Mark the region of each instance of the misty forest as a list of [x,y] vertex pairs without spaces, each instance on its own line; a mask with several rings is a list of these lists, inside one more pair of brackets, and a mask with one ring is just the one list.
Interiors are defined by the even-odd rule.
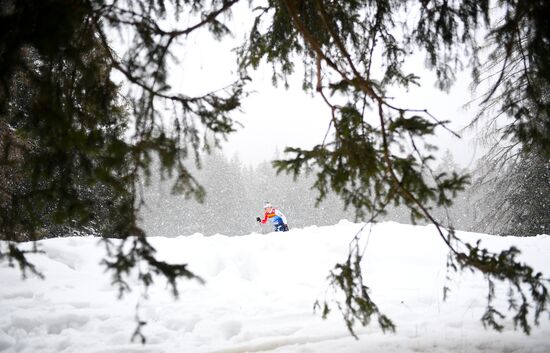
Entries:
[[[172,192],[173,179],[154,178],[142,189],[144,201],[141,218],[143,227],[147,232],[170,237],[186,234],[200,233],[206,235],[220,234],[229,235],[244,235],[253,232],[271,232],[271,227],[261,227],[255,223],[255,217],[262,214],[264,201],[270,201],[284,212],[292,227],[301,228],[312,225],[332,225],[343,219],[356,221],[356,214],[334,193],[330,193],[321,201],[317,203],[318,196],[312,189],[314,185],[314,174],[306,174],[295,179],[292,175],[278,173],[268,161],[256,166],[245,165],[237,156],[229,157],[218,152],[203,156],[201,169],[189,166],[207,192],[202,202]],[[451,206],[439,208],[434,201],[432,214],[442,223],[449,222],[457,229],[490,234],[528,236],[548,233],[550,223],[548,199],[550,199],[550,162],[543,160],[528,160],[506,167],[504,171],[495,172],[483,158],[474,170],[464,170],[454,160],[450,152],[446,151],[435,169],[435,173],[467,173],[473,176],[473,182],[457,193]],[[406,207],[389,206],[377,221],[392,221],[408,224],[413,223]],[[512,208],[521,205],[521,210]]]
[[[550,347],[541,339],[550,332],[548,246],[550,231],[550,3],[515,0],[74,0],[1,0],[0,5],[0,279],[9,285],[0,290],[0,351],[27,352],[46,347],[46,351],[94,351],[105,337],[104,351],[133,351],[134,344],[152,344],[151,351],[296,351],[357,352],[375,336],[384,348],[385,332],[404,339],[421,339],[415,343],[392,342],[387,351],[439,351],[500,351],[507,344],[539,353]],[[258,75],[267,76],[277,91],[297,87],[308,97],[316,97],[326,115],[326,133],[312,146],[277,146],[278,152],[255,165],[224,149],[225,142],[246,126],[240,120],[257,93],[255,83]],[[472,96],[464,130],[453,131],[452,122],[434,114],[431,99],[412,105],[405,97],[427,83],[448,94],[462,73],[467,73]],[[482,152],[467,168],[457,163],[451,149],[435,137],[474,134]],[[225,54],[216,52],[218,74],[206,77],[207,64],[193,55],[195,42],[218,50],[232,44]],[[452,276],[464,276],[464,291],[452,290]],[[129,314],[121,311],[118,299],[136,301]],[[476,310],[471,323],[454,312]],[[408,314],[412,309],[428,313],[437,306],[434,317]],[[449,301],[449,314],[441,317],[440,301]],[[437,283],[437,294],[421,292]],[[318,285],[332,289],[319,297]],[[209,287],[226,296],[217,300]],[[296,107],[295,121],[304,118]]]

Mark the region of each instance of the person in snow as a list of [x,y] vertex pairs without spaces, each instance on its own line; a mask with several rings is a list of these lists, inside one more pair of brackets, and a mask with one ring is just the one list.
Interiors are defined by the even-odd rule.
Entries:
[[264,218],[257,217],[256,221],[265,224],[269,220],[274,227],[274,230],[277,232],[281,231],[284,232],[289,230],[286,218],[282,212],[275,208],[267,201],[264,205]]

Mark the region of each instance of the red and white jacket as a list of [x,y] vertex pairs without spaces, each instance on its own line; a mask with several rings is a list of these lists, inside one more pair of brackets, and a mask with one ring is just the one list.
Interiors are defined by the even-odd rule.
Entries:
[[266,211],[264,214],[264,218],[261,221],[262,224],[265,224],[268,220],[274,225],[276,225],[287,224],[287,220],[283,213],[277,209],[276,208],[272,208],[270,212]]

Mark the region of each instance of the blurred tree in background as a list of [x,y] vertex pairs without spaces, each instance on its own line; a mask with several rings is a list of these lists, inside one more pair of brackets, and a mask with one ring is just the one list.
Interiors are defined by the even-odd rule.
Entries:
[[[108,253],[104,263],[122,294],[131,289],[125,279],[131,269],[138,269],[140,282],[147,288],[159,274],[166,278],[177,296],[177,277],[198,278],[183,264],[169,264],[159,260],[136,219],[143,202],[139,188],[141,179],[150,180],[152,156],[158,155],[161,177],[175,176],[173,191],[202,200],[205,193],[183,160],[191,156],[199,165],[199,150],[209,150],[237,127],[230,114],[239,108],[250,71],[265,63],[272,66],[274,83],[287,80],[299,61],[304,67],[303,88],[324,98],[331,121],[325,140],[310,150],[289,148],[290,158],[275,163],[279,171],[312,174],[320,202],[333,191],[363,220],[375,220],[386,214],[388,205],[408,207],[412,221],[432,222],[450,251],[449,268],[481,271],[489,283],[487,311],[481,320],[499,331],[502,314],[491,307],[493,280],[508,281],[514,322],[528,334],[530,307],[536,324],[549,299],[544,279],[528,266],[518,262],[515,248],[494,254],[476,245],[462,243],[453,230],[433,213],[435,207],[447,207],[469,181],[468,175],[434,171],[435,148],[426,141],[446,124],[429,113],[429,101],[423,109],[407,107],[386,93],[394,86],[412,90],[418,83],[418,72],[405,72],[405,62],[415,52],[425,52],[427,68],[437,73],[437,86],[446,90],[453,83],[456,71],[469,66],[477,82],[484,82],[484,71],[494,78],[481,104],[482,116],[507,116],[510,120],[502,134],[513,141],[537,150],[547,159],[550,151],[548,101],[543,99],[550,77],[550,23],[546,18],[550,4],[539,1],[499,0],[494,12],[490,0],[350,1],[312,0],[271,0],[247,3],[254,19],[245,42],[237,49],[239,75],[225,88],[195,96],[174,90],[168,83],[169,69],[175,63],[174,46],[199,30],[209,31],[217,40],[230,33],[230,13],[239,0],[96,0],[60,1],[6,0],[0,3],[0,174],[0,233],[2,238],[0,258],[17,262],[23,270],[35,270],[16,241],[34,240],[69,229],[89,229],[102,236]],[[366,325],[375,317],[383,329],[394,329],[393,323],[372,302],[360,268],[362,250],[357,236],[346,261],[337,265],[330,275],[332,281],[346,296],[340,307],[351,333],[356,322]],[[236,192],[232,185],[218,185],[220,199],[213,200],[221,210],[227,207],[225,196]],[[130,39],[117,53],[112,49],[117,35]],[[477,43],[481,33],[487,33],[483,47]],[[97,221],[106,214],[108,222]],[[114,243],[109,237],[122,238]],[[480,62],[486,59],[488,70]]]
[[483,159],[484,167],[477,172],[479,175],[472,187],[472,194],[476,195],[474,199],[476,204],[471,206],[479,210],[476,219],[477,223],[475,227],[478,231],[496,234],[523,236],[546,234],[550,233],[550,160],[537,151],[532,150],[527,152],[512,148],[506,148],[501,146],[492,151]]
[[[303,176],[295,180],[292,176],[285,174],[277,174],[271,163],[264,162],[254,167],[245,167],[237,157],[229,159],[216,150],[210,155],[205,154],[201,156],[202,169],[196,169],[192,164],[189,168],[207,192],[202,203],[196,200],[186,200],[184,196],[170,193],[174,179],[152,180],[151,185],[144,185],[143,191],[145,203],[140,211],[142,228],[149,234],[171,237],[200,233],[204,235],[222,234],[227,235],[245,235],[253,232],[260,233],[273,232],[271,225],[260,226],[255,220],[257,216],[263,217],[263,202],[269,201],[284,213],[291,228],[301,228],[314,225],[318,226],[332,225],[343,219],[354,220],[354,211],[344,209],[343,201],[333,192],[316,207],[316,195],[311,189],[315,179],[311,176]],[[152,169],[154,176],[157,160]]]

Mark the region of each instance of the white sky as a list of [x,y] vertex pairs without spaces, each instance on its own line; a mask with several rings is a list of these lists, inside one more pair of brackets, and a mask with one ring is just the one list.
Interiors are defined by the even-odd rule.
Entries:
[[[223,146],[224,153],[229,157],[236,155],[246,164],[255,165],[265,160],[273,159],[277,150],[281,155],[286,146],[308,148],[321,143],[328,127],[330,116],[329,109],[318,95],[313,97],[301,90],[302,75],[298,74],[290,80],[290,87],[287,91],[281,83],[278,88],[271,86],[271,68],[267,65],[262,65],[252,76],[254,81],[247,88],[256,92],[242,102],[242,112],[236,115],[237,120],[245,126],[238,131],[230,135],[228,140]],[[458,139],[444,129],[439,129],[434,142],[439,146],[441,154],[449,149],[453,154],[457,163],[464,167],[473,166],[474,159],[481,155],[474,145],[471,132],[459,131],[467,125],[475,114],[475,109],[466,110],[462,107],[472,98],[469,89],[470,78],[468,73],[461,73],[458,77],[458,81],[447,95],[434,87],[435,75],[424,69],[423,56],[418,55],[411,64],[411,71],[420,76],[422,87],[412,87],[410,92],[403,92],[397,95],[393,102],[397,105],[406,108],[426,109],[440,120],[452,120],[451,128],[462,135],[463,139]],[[213,41],[208,33],[201,33],[190,36],[187,43],[178,49],[176,54],[180,62],[179,67],[170,74],[174,88],[190,95],[199,94],[225,87],[236,78],[236,67],[235,56],[231,51],[240,41],[241,35],[237,34],[234,39],[226,38],[222,43]],[[249,28],[246,20],[238,18],[237,23],[243,28]],[[296,67],[299,71],[302,63],[296,63]]]
[[[271,86],[269,72],[264,71],[257,74],[255,86],[258,92],[243,102],[244,110],[240,120],[245,127],[229,137],[224,149],[229,155],[238,154],[243,161],[253,164],[270,159],[277,151],[282,152],[286,146],[299,147],[311,147],[322,142],[330,122],[330,111],[319,95],[312,96],[303,92],[300,87],[300,77],[296,78],[293,86],[288,91],[282,87],[276,88]],[[439,146],[441,153],[448,149],[453,153],[457,164],[468,167],[479,154],[474,147],[472,132],[461,131],[470,121],[476,112],[472,109],[468,110],[463,107],[470,99],[466,74],[461,76],[462,80],[456,84],[448,94],[442,92],[432,87],[434,80],[422,79],[423,87],[413,88],[409,92],[397,97],[394,101],[398,106],[416,109],[426,109],[439,120],[448,120],[452,122],[449,127],[463,136],[460,140],[444,129],[438,129],[434,142]]]

